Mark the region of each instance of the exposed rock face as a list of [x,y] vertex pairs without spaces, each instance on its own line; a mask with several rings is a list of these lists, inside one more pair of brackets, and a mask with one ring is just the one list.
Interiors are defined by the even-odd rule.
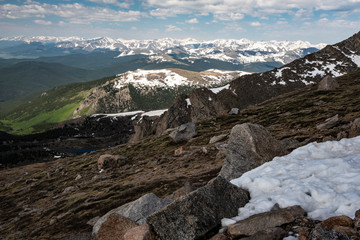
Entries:
[[264,163],[272,160],[275,156],[279,156],[285,154],[285,150],[279,141],[272,137],[270,133],[263,127],[256,124],[247,123],[234,126],[230,133],[229,140],[227,147],[227,156],[219,175],[229,180],[240,177],[244,173],[263,164]]
[[124,217],[129,219],[137,224],[142,224],[146,222],[146,217],[155,211],[162,208],[166,205],[165,201],[157,197],[155,194],[149,193],[134,201],[121,206],[118,208],[112,210],[100,218],[93,227],[93,235],[96,236],[98,232],[102,225],[106,222],[110,215],[116,215]]
[[318,85],[318,90],[323,91],[331,91],[337,89],[339,86],[338,82],[333,78],[329,75],[328,75],[321,80]]
[[206,88],[198,88],[200,89],[196,89],[190,93],[189,97],[191,102],[191,117],[192,121],[196,122],[220,115],[225,114],[228,110],[224,104],[220,101],[217,99],[217,95],[208,89]]
[[270,229],[276,227],[295,221],[295,219],[303,216],[307,213],[299,206],[295,206],[272,211],[258,214],[252,216],[246,219],[240,221],[233,225],[229,226],[227,230],[228,234],[234,238],[242,236],[251,236],[257,233],[266,229]]
[[97,161],[97,166],[98,170],[105,169],[112,169],[117,168],[126,164],[126,162],[127,158],[122,156],[117,155],[105,154],[103,155],[101,155]]
[[211,183],[194,191],[187,195],[178,199],[164,208],[147,217],[147,223],[151,225],[156,233],[160,236],[161,239],[174,240],[185,240],[196,239],[201,237],[205,237],[208,232],[217,228],[220,224],[222,218],[236,215],[238,208],[245,205],[249,200],[248,192],[233,185],[220,176]]
[[316,126],[316,127],[318,130],[329,129],[337,125],[340,121],[338,114],[328,119],[323,123]]
[[177,142],[187,141],[197,135],[196,125],[194,123],[190,122],[190,123],[183,124],[176,128],[175,129],[173,132],[171,132],[169,136],[171,137],[174,142],[179,143]]
[[107,220],[104,222],[96,233],[93,232],[93,235],[96,240],[125,240],[124,236],[123,236],[128,230],[133,228],[137,226],[134,222],[129,219],[126,218],[116,214],[110,214]]

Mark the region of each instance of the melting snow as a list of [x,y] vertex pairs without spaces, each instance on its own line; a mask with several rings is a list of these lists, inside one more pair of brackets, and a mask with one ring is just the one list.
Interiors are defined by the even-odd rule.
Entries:
[[239,209],[239,215],[232,219],[223,219],[222,223],[225,226],[258,213],[269,211],[276,202],[282,208],[295,205],[300,205],[308,214],[308,216],[314,219],[323,220],[332,216],[342,215],[346,215],[353,218],[356,210],[359,209],[360,197],[360,136],[352,139],[343,139],[340,141],[331,141],[320,143],[312,143],[294,150],[293,152],[288,155],[281,157],[276,157],[270,162],[268,162],[257,168],[243,174],[240,178],[234,179],[230,182],[240,187],[249,190],[251,197],[250,202],[243,207]]

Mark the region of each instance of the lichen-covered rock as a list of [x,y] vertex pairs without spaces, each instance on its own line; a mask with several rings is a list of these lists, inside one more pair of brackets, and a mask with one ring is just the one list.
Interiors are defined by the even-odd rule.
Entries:
[[225,179],[229,180],[240,177],[244,173],[261,165],[266,162],[271,161],[276,156],[284,155],[286,152],[284,148],[278,140],[271,136],[267,129],[260,125],[248,123],[244,123],[233,127],[230,134],[227,149],[227,156],[219,175],[224,177]]
[[186,240],[195,239],[206,236],[206,234],[220,226],[222,217],[232,217],[236,215],[239,208],[245,205],[249,200],[248,192],[235,186],[221,177],[219,177],[207,185],[192,192],[185,196],[181,197],[164,208],[154,213],[147,218],[147,223],[152,226],[154,230],[161,239],[172,240]]

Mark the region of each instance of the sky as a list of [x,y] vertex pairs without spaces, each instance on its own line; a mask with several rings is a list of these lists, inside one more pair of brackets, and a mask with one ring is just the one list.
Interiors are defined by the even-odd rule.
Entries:
[[175,38],[179,39],[192,38],[199,40],[230,39],[237,39],[246,38],[253,41],[286,40],[292,41],[299,40],[308,41],[312,43],[327,43],[332,44],[343,40],[360,31],[360,0],[218,0],[123,0],[47,0],[0,0],[0,37],[29,36],[46,36],[67,37],[74,36],[88,38],[100,37],[104,36],[113,38],[145,40],[143,39]]

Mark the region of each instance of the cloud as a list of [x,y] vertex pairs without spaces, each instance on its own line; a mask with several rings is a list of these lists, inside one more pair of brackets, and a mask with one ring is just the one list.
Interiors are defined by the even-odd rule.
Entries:
[[210,0],[170,0],[146,0],[144,5],[157,9],[150,15],[161,12],[161,18],[172,17],[178,14],[213,14],[214,18],[219,20],[232,21],[241,20],[246,15],[256,17],[260,17],[284,14],[286,13],[298,18],[307,18],[312,16],[314,10],[319,11],[335,11],[333,12],[344,11],[354,13],[359,12],[360,6],[360,0],[344,0],[340,1],[336,0],[305,0],[301,1],[295,0],[290,0],[286,1],[280,0]]
[[194,24],[199,23],[197,19],[198,18],[192,18],[194,19],[190,19],[186,21],[187,23]]
[[40,20],[38,19],[33,21],[36,23],[42,25],[50,25],[53,23],[50,21]]
[[167,27],[165,31],[170,32],[182,31],[182,29],[176,26],[172,25],[166,25],[166,27]]
[[251,22],[250,25],[256,27],[261,26],[261,23],[259,22]]
[[95,3],[111,5],[117,6],[123,8],[130,8],[130,4],[131,5],[129,1],[125,1],[111,0],[88,0],[91,2],[95,2]]
[[76,23],[102,22],[106,21],[115,22],[124,22],[139,21],[142,16],[146,16],[144,14],[138,11],[117,11],[110,8],[94,7],[89,7],[78,3],[68,4],[61,4],[57,5],[37,2],[33,1],[27,1],[24,5],[20,5],[10,4],[0,5],[0,18],[18,19],[25,18],[33,18],[31,17],[43,18],[53,16],[65,18],[67,22]]

